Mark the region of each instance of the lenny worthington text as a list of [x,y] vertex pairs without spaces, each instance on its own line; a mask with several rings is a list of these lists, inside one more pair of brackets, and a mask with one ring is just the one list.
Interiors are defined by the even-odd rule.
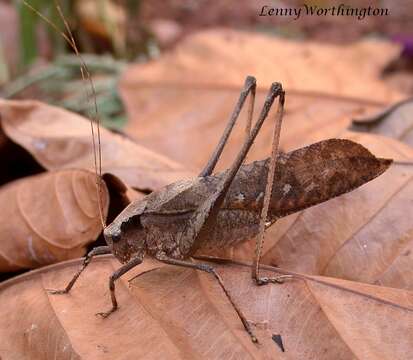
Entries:
[[261,9],[259,16],[274,16],[293,17],[294,20],[298,20],[302,15],[307,16],[349,16],[357,18],[358,20],[362,20],[366,17],[371,16],[389,16],[389,8],[379,8],[370,6],[366,7],[352,7],[341,3],[339,6],[322,7],[315,5],[310,5],[304,4],[298,7],[284,7],[276,8],[264,5]]

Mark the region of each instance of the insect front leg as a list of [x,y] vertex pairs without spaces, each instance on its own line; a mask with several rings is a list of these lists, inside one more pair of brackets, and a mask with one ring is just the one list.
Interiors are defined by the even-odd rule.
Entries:
[[227,298],[233,307],[241,321],[245,329],[254,343],[258,343],[258,340],[253,331],[248,321],[240,309],[232,298],[229,292],[226,288],[223,280],[217,272],[211,265],[202,263],[193,263],[189,261],[179,260],[167,257],[163,255],[156,256],[157,260],[158,260],[167,264],[189,268],[206,272],[212,274],[218,282],[220,286],[224,292]]
[[49,293],[54,294],[67,294],[71,289],[79,277],[80,275],[86,268],[90,263],[93,257],[97,255],[109,254],[111,252],[108,246],[100,246],[93,249],[88,253],[84,259],[83,263],[79,270],[75,273],[73,277],[65,288],[60,290],[47,289]]
[[112,306],[112,308],[108,311],[95,314],[104,318],[108,317],[109,315],[118,309],[118,304],[115,293],[115,282],[116,280],[136,266],[142,263],[143,259],[141,257],[137,257],[132,259],[127,263],[114,272],[109,278],[109,288],[111,296]]

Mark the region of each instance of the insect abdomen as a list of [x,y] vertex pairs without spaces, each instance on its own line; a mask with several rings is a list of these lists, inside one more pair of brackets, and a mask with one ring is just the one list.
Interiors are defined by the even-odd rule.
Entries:
[[254,238],[258,233],[259,217],[259,213],[244,210],[234,209],[228,210],[224,209],[219,212],[217,220],[212,232],[207,235],[204,239],[199,239],[200,243],[196,245],[197,252],[201,252],[207,250],[231,247],[241,242]]

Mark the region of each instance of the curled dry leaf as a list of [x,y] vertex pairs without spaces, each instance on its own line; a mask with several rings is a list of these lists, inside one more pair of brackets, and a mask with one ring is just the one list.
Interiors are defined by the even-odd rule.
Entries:
[[[250,340],[236,314],[217,283],[210,274],[160,264],[150,259],[128,273],[129,285],[125,276],[118,281],[117,290],[120,309],[105,320],[93,315],[110,305],[107,283],[108,276],[121,265],[112,257],[101,257],[93,261],[69,295],[51,295],[44,289],[64,285],[81,263],[78,261],[63,263],[23,275],[0,285],[1,316],[0,331],[0,356],[9,359],[29,358],[34,359],[160,359],[299,359],[312,360],[349,359],[378,360],[409,359],[413,350],[413,292],[322,277],[300,275],[295,279],[280,285],[257,286],[251,281],[249,268],[236,265],[216,265],[217,269],[235,300],[255,327],[260,344],[255,346]],[[285,354],[272,339],[273,335],[280,335],[285,349]]]
[[[96,177],[94,173],[84,170],[61,170],[25,178],[10,183],[0,188],[0,207],[2,211],[0,215],[0,272],[4,272],[27,268],[32,268],[84,255],[87,245],[98,237],[102,230],[100,219],[96,187]],[[101,196],[104,219],[108,212],[109,198],[107,188],[103,182]]]
[[[216,144],[234,107],[246,75],[254,75],[258,80],[256,114],[262,105],[270,82],[280,81],[286,89],[286,114],[281,136],[282,149],[286,151],[334,136],[347,127],[351,118],[367,111],[377,111],[391,101],[402,97],[387,87],[379,78],[380,69],[398,49],[387,43],[366,41],[348,47],[295,42],[262,35],[223,30],[210,30],[189,37],[172,52],[151,63],[135,65],[126,70],[120,83],[120,90],[129,115],[127,132],[147,147],[166,155],[190,168],[198,170],[204,166]],[[263,128],[249,156],[249,160],[266,158],[270,151],[273,124],[269,121]],[[235,130],[219,164],[221,170],[228,167],[244,138],[243,125],[239,125]]]
[[383,135],[400,140],[412,146],[413,146],[413,118],[412,114],[413,106],[413,98],[409,98],[394,104],[379,112],[360,118],[354,119],[352,123],[351,130],[373,133]]
[[17,179],[28,176],[44,172],[44,168],[38,164],[28,152],[8,138],[4,132],[1,125],[1,112],[0,115],[0,169],[1,167],[0,176],[0,186]]
[[142,199],[145,195],[143,192],[136,191],[128,186],[124,183],[118,178],[114,175],[109,173],[105,173],[102,177],[108,189],[110,198],[110,205],[108,215],[107,224],[110,224],[117,215],[130,203],[135,200]]
[[[383,175],[354,191],[327,202],[281,219],[267,231],[263,251],[263,262],[300,272],[336,277],[408,289],[413,289],[413,219],[411,210],[413,201],[413,167],[394,163]],[[408,159],[413,157],[413,149],[392,139],[359,133],[343,133],[346,137],[362,144],[377,155],[389,158]],[[215,255],[250,260],[254,252],[255,242],[251,241],[229,250],[224,254],[222,250]]]
[[[12,101],[0,100],[0,111],[3,130],[10,139],[24,148],[44,167],[49,170],[53,170],[65,168],[93,168],[93,147],[89,120],[71,112],[35,101]],[[112,133],[101,127],[103,167],[102,171],[114,174],[130,186],[140,189],[154,189],[165,185],[176,180],[188,177],[191,174],[178,164],[139,145],[125,137]]]

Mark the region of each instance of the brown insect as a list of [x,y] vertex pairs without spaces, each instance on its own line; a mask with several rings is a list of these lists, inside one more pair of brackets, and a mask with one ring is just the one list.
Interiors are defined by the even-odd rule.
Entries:
[[[265,229],[279,218],[347,192],[371,180],[386,170],[391,161],[376,158],[362,146],[349,140],[330,139],[284,154],[277,154],[284,103],[284,91],[280,83],[274,83],[270,89],[259,117],[253,128],[249,131],[253,112],[256,84],[255,79],[249,75],[228,124],[210,160],[197,178],[173,183],[127,206],[103,232],[108,246],[97,247],[86,256],[82,266],[64,290],[51,290],[55,295],[68,293],[93,256],[112,252],[123,265],[109,277],[109,288],[111,293],[112,309],[98,314],[105,318],[118,308],[115,292],[115,280],[142,262],[146,254],[164,263],[196,269],[213,274],[238,314],[252,341],[258,342],[250,325],[225,288],[224,281],[210,264],[192,262],[190,258],[209,248],[217,249],[234,245],[258,235],[252,278],[259,285],[282,282],[286,276],[268,278],[259,276],[259,262]],[[213,175],[213,171],[232,129],[249,94],[252,100],[249,106],[246,136],[243,146],[231,167],[225,172]],[[276,118],[271,158],[246,165],[242,164],[276,98],[279,105]]]
[[[107,245],[95,248],[86,255],[82,266],[63,290],[49,290],[54,294],[65,294],[69,292],[82,272],[96,255],[112,253],[123,265],[109,277],[109,282],[112,304],[111,310],[97,314],[106,317],[118,309],[115,291],[115,280],[142,262],[145,255],[149,255],[162,262],[208,272],[215,277],[234,308],[253,342],[258,342],[249,323],[226,289],[223,281],[212,265],[190,261],[204,250],[228,247],[252,238],[258,235],[252,277],[257,285],[282,282],[288,276],[280,276],[272,278],[260,277],[259,264],[265,229],[272,225],[277,219],[348,192],[377,177],[387,169],[392,160],[377,158],[361,145],[348,140],[333,139],[322,141],[286,154],[278,154],[279,141],[284,107],[285,93],[280,83],[272,83],[258,119],[251,130],[256,90],[256,79],[248,75],[234,110],[219,142],[209,161],[197,178],[173,183],[127,206],[110,225],[104,228],[104,235]],[[230,168],[223,173],[212,174],[248,96],[250,96],[244,144]],[[276,113],[271,158],[242,165],[276,98],[279,106]],[[58,3],[56,7],[70,36],[61,33],[80,58],[82,71],[93,86],[87,67],[77,50],[76,45]],[[58,28],[24,0],[24,4],[29,7],[56,29]],[[95,167],[98,163],[95,151]],[[99,147],[99,170],[100,166],[100,151]]]

